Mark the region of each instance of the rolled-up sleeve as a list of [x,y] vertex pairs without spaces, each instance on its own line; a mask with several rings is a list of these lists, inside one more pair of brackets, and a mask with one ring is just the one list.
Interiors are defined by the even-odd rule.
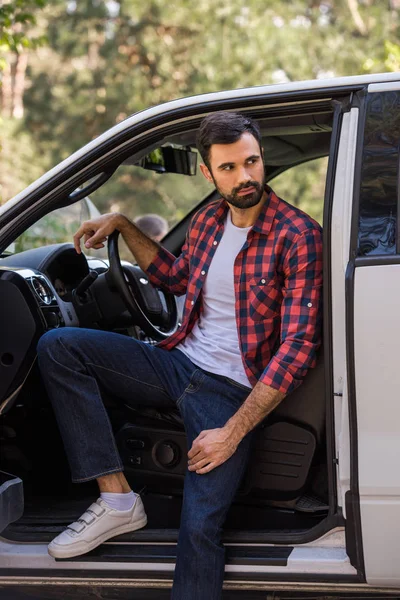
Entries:
[[315,366],[316,358],[316,353],[321,341],[322,309],[322,231],[316,228],[297,234],[284,261],[284,269],[285,281],[283,289],[283,301],[281,307],[281,323],[280,346],[263,372],[260,378],[261,382],[286,394],[292,391],[301,384],[309,368]]
[[157,255],[147,269],[146,272],[150,280],[153,285],[173,294],[179,296],[186,292],[189,275],[189,232],[188,232],[181,254],[177,257],[161,246]]

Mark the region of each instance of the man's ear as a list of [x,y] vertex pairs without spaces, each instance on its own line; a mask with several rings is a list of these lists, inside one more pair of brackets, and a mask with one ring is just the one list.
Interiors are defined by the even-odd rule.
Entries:
[[204,164],[200,164],[200,168],[202,173],[207,180],[211,183],[214,183],[214,181],[210,171],[206,165]]

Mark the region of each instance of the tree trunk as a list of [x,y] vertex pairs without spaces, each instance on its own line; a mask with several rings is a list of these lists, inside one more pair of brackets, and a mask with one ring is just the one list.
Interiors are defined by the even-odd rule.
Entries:
[[1,100],[1,108],[2,114],[6,117],[10,117],[12,114],[13,94],[12,87],[13,89],[12,78],[11,60],[11,55],[6,56],[6,63],[4,69],[2,73],[2,84],[0,88]]
[[25,88],[25,77],[28,61],[28,52],[23,52],[18,54],[17,59],[15,66],[14,88],[13,93],[13,99],[12,116],[20,120],[23,117],[24,111],[23,97]]
[[362,36],[366,36],[368,32],[365,24],[359,12],[358,7],[358,0],[347,0],[349,9],[355,25],[358,31]]
[[23,98],[25,87],[25,78],[28,59],[28,52],[22,52],[20,53],[9,53],[6,59],[6,64],[2,74],[2,84],[0,88],[1,112],[6,117],[22,118],[24,111]]

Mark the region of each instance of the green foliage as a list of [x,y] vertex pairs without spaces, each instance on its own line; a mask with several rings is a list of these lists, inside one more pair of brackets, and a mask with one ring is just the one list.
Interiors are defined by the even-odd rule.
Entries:
[[399,72],[400,70],[400,45],[385,39],[383,47],[383,56],[375,58],[368,57],[364,64],[364,70],[371,70]]
[[323,211],[325,187],[328,158],[320,158],[292,168],[285,172],[279,175],[269,182],[276,194],[291,204],[298,207],[316,220],[319,224],[323,225]]
[[[326,75],[345,75],[375,70],[384,58],[384,39],[396,43],[395,19],[385,4],[366,1],[358,4],[358,18],[351,13],[349,0],[337,0],[333,3],[326,0],[264,1],[250,0],[244,5],[242,0],[196,0],[177,0],[166,3],[159,0],[94,1],[82,0],[76,3],[54,0],[46,12],[46,30],[49,42],[48,50],[40,52],[40,60],[31,63],[29,88],[25,92],[26,125],[50,158],[48,166],[57,162],[112,125],[136,111],[180,96],[289,80],[316,78]],[[365,62],[372,57],[379,61],[372,64]]]
[[[178,97],[219,90],[296,80],[400,69],[400,53],[398,41],[399,2],[376,2],[372,0],[250,0],[169,0],[68,0],[13,0],[0,7],[0,35],[7,40],[8,53],[21,51],[24,44],[19,35],[25,36],[31,46],[23,93],[24,114],[18,122],[3,114],[2,135],[7,157],[1,157],[3,201],[16,193],[40,174],[107,129],[136,111]],[[161,176],[123,165],[107,184],[92,196],[103,212],[116,207],[133,217],[146,212],[157,212],[164,215],[172,226],[189,205],[193,206],[210,188],[199,178]],[[280,196],[300,205],[321,221],[322,216],[315,200],[323,195],[324,167],[315,165],[300,167],[282,176],[275,185]],[[32,48],[32,39],[48,39],[46,46]]]
[[[37,24],[35,11],[45,8],[46,0],[12,0],[0,6],[0,52],[18,52],[22,49],[31,48],[36,48],[43,43],[45,39],[45,35],[31,35],[32,28]],[[5,59],[3,55],[0,68],[5,67]]]
[[[82,222],[90,217],[90,209],[85,198],[81,201],[69,206],[58,209],[41,218],[14,241],[12,251],[18,253],[30,249],[46,245],[58,243],[71,242],[73,236]],[[96,214],[92,216],[98,216],[98,212]]]
[[0,205],[2,199],[5,201],[27,185],[30,181],[40,177],[43,173],[44,169],[37,151],[35,148],[35,143],[29,131],[24,128],[19,120],[7,119],[0,119],[0,129],[1,133],[0,138],[1,143],[0,150]]

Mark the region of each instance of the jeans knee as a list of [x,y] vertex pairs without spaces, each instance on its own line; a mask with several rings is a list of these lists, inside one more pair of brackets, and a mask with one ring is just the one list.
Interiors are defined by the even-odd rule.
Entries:
[[45,333],[39,340],[37,347],[37,351],[39,363],[54,358],[60,354],[64,354],[66,345],[71,341],[70,338],[75,336],[74,328],[61,328],[59,329],[53,329]]

